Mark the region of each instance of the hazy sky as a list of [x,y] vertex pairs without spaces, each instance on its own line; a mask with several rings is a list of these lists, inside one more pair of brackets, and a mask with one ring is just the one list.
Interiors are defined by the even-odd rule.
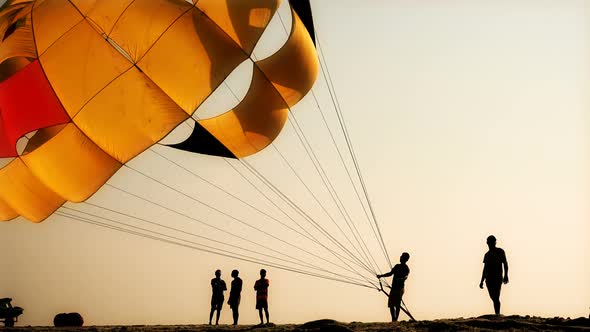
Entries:
[[[405,300],[415,317],[421,319],[474,316],[494,312],[486,291],[478,288],[486,237],[494,233],[507,254],[510,267],[510,283],[502,289],[502,309],[505,314],[552,316],[587,316],[590,305],[590,5],[586,0],[524,0],[476,1],[472,0],[376,1],[323,0],[312,2],[319,36],[366,183],[389,252],[395,261],[404,250],[411,254]],[[205,323],[209,314],[210,284],[215,269],[220,268],[228,285],[232,268],[238,268],[244,281],[241,310],[241,323],[257,323],[252,287],[262,264],[253,264],[141,238],[55,216],[39,225],[21,220],[0,224],[0,297],[13,297],[13,304],[26,308],[19,325],[49,325],[57,312],[80,312],[88,324],[172,324]],[[281,323],[331,318],[343,321],[389,321],[385,297],[375,290],[309,277],[268,267],[271,321]],[[313,99],[309,96],[293,110],[309,138],[378,261],[382,273],[389,271],[343,173]],[[235,213],[270,232],[304,248],[306,242],[265,224],[260,216],[235,203],[148,151],[130,165],[224,211]],[[130,170],[122,170],[109,183],[162,203],[174,209],[231,230],[249,240],[263,241],[259,234],[237,225]],[[160,152],[275,216],[281,217],[236,175],[224,161],[155,147]],[[105,187],[90,202],[231,243],[229,236],[187,222],[177,215]],[[323,202],[329,200],[289,125],[277,141],[277,147],[300,170]],[[248,159],[280,186],[301,198],[305,192],[271,149]],[[322,75],[314,89],[341,146],[342,140]],[[320,223],[330,228],[330,221],[310,199],[300,201]],[[284,253],[296,254],[289,245],[268,239],[268,245]],[[227,305],[222,313],[222,323],[232,322]],[[70,204],[71,208],[92,211],[89,206]],[[236,85],[237,95],[248,87]],[[265,56],[263,44],[256,55]],[[280,30],[276,19],[270,27]]]

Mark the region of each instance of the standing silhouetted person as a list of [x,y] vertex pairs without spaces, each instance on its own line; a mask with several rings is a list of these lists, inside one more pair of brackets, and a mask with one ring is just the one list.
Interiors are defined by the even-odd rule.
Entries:
[[216,320],[216,325],[218,325],[219,320],[220,316],[220,312],[222,308],[224,300],[224,291],[227,290],[225,282],[221,278],[221,271],[216,269],[215,273],[215,277],[211,281],[212,293],[211,304],[211,308],[209,320],[209,324],[211,324],[212,318],[215,311],[217,311]]
[[401,303],[404,292],[405,281],[408,277],[410,270],[406,262],[409,260],[410,256],[406,251],[400,257],[400,263],[395,265],[390,272],[382,275],[377,275],[377,278],[387,277],[393,275],[393,278],[391,288],[389,295],[388,304],[392,318],[394,322],[398,320],[401,307]]
[[[496,238],[491,234],[486,241],[489,248],[488,252],[485,254],[483,262],[484,266],[479,287],[483,289],[484,280],[488,291],[489,295],[493,302],[496,316],[500,314],[500,295],[502,283],[506,284],[509,282],[508,275],[508,264],[504,250],[496,247]],[[502,264],[504,267],[504,277],[502,271]]]
[[228,304],[232,310],[233,318],[233,325],[237,325],[239,316],[239,311],[238,311],[241,298],[242,284],[242,279],[238,277],[239,271],[234,269],[230,275],[234,278],[231,284],[230,294],[229,297]]
[[269,280],[265,278],[266,276],[266,270],[261,268],[260,273],[260,278],[255,283],[254,288],[256,291],[256,308],[259,312],[260,322],[261,325],[264,324],[262,312],[264,309],[267,323],[269,323],[268,300],[268,294]]

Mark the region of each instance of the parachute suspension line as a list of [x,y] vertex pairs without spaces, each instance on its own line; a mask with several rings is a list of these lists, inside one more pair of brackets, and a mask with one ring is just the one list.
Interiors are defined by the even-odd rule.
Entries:
[[370,286],[362,283],[327,276],[303,270],[297,269],[274,263],[247,257],[243,255],[238,255],[230,253],[223,253],[171,240],[131,230],[121,227],[114,226],[109,224],[58,211],[56,214],[70,219],[76,221],[113,230],[147,239],[158,241],[165,243],[179,246],[199,251],[239,260],[256,264],[263,264],[268,266],[287,271],[309,276],[335,281],[358,286],[368,288],[374,288]]
[[[324,272],[346,279],[354,281],[362,281],[362,280],[352,277],[339,274],[313,265],[308,263],[304,264],[298,263],[278,257],[262,253],[242,247],[225,243],[192,233],[181,230],[127,214],[109,209],[103,207],[99,205],[88,203],[89,205],[125,216],[129,218],[144,222],[153,225],[195,237],[222,244],[223,245],[255,254],[268,257],[295,265],[304,266],[311,269]],[[149,232],[159,236],[166,237],[205,247],[211,250],[217,250],[221,252],[230,253],[229,251],[210,246],[200,243],[191,241],[166,234],[143,228],[119,221],[76,209],[70,208],[63,206],[64,209],[82,214],[128,227],[134,228],[145,232]],[[254,259],[254,257],[242,255],[243,256]],[[67,213],[63,211],[59,211],[62,213]]]
[[354,221],[351,217],[345,205],[343,204],[339,194],[335,189],[330,179],[301,127],[294,112],[290,111],[293,120],[288,116],[288,122],[293,128],[300,142],[303,146],[308,156],[314,165],[315,170],[321,178],[324,185],[329,192],[334,203],[338,208],[340,213],[360,247],[369,263],[373,262],[374,273],[379,268],[374,257],[369,250]]
[[[355,168],[363,189],[367,203],[368,203],[378,234],[375,234],[386,259],[390,267],[392,267],[391,260],[387,251],[379,225],[366,188],[354,150],[352,146],[346,125],[345,125],[339,102],[335,93],[334,85],[331,78],[323,52],[321,48],[318,34],[316,28],[316,37],[319,53],[321,57],[320,66],[323,75],[326,80],[326,84],[330,93],[331,98],[344,134],[345,139],[352,158],[354,163]],[[317,104],[325,124],[329,131],[335,146],[342,160],[342,156],[340,150],[334,139],[329,127],[325,121],[323,113],[314,93],[312,89],[312,93]],[[276,11],[285,32],[288,33],[280,12]],[[342,161],[348,175],[350,176],[348,169],[343,160]],[[361,204],[366,215],[367,213],[366,209],[361,200]],[[353,186],[358,197],[358,192],[353,182]],[[327,75],[324,71],[324,66],[326,67]],[[372,224],[370,224],[374,232],[375,232]]]
[[[363,184],[363,188],[368,203],[371,209],[371,212],[378,230],[379,230],[379,238],[381,242],[379,243],[384,252],[385,257],[391,268],[392,266],[391,261],[384,243],[377,221],[370,202],[368,194],[361,176],[360,170],[356,161],[356,157],[349,143],[349,139],[347,134],[345,137],[347,137],[346,141],[349,146],[349,148],[352,157],[355,162],[355,167],[357,168],[357,172],[361,180],[361,184]],[[279,11],[277,11],[277,14],[284,30],[287,35],[290,33],[287,30],[286,26]],[[315,96],[315,94],[313,94],[314,98],[315,99],[321,114],[323,119],[324,118],[323,114]],[[333,138],[332,139],[337,150],[342,159],[342,157],[339,149],[335,142]],[[344,163],[343,164],[345,169],[350,178],[350,175],[348,169]],[[362,202],[359,197],[360,204],[364,210],[366,210],[363,203]],[[353,187],[358,197],[358,193],[356,187],[353,182]],[[317,37],[318,49],[321,51],[319,43],[319,37]],[[293,112],[289,108],[289,112],[294,115],[292,116],[296,119]],[[373,225],[369,221],[369,223],[374,232]],[[324,70],[321,61],[319,66]],[[376,263],[373,256],[371,256],[375,265]],[[327,78],[326,83],[330,88]],[[336,104],[334,104],[335,110],[336,108]],[[347,128],[343,127],[343,131]],[[321,53],[322,57],[323,59],[323,53]],[[324,75],[325,79],[326,77],[325,73]],[[326,123],[327,128],[329,128]],[[331,137],[332,135],[330,131]],[[317,30],[316,33],[317,36]],[[333,89],[333,83],[332,86]],[[324,61],[325,63],[325,58]],[[331,83],[331,78],[330,81]],[[339,108],[339,103],[338,106]],[[365,246],[366,248],[366,243]],[[313,93],[313,89],[312,92]]]
[[[322,181],[324,185],[332,197],[332,199],[339,210],[343,218],[347,224],[350,229],[355,239],[361,248],[360,252],[350,239],[342,229],[313,192],[309,187],[302,179],[298,173],[291,165],[280,151],[276,147],[275,145],[271,143],[273,147],[281,157],[284,162],[288,165],[291,170],[296,176],[300,182],[304,185],[306,189],[320,206],[321,208],[331,220],[345,238],[351,245],[359,255],[367,261],[363,265],[370,273],[375,274],[377,273],[374,267],[367,267],[371,266],[371,262],[364,250],[357,236],[350,226],[349,222],[346,218],[342,212],[340,205],[336,202],[331,190],[327,186],[326,182],[320,173],[313,159],[307,150],[307,148],[294,126],[291,124],[295,130],[299,138],[299,140],[305,149],[308,156],[312,162]],[[225,80],[224,83],[229,90],[237,101],[240,101],[231,87],[230,87]],[[377,265],[372,255],[371,257],[375,265]],[[289,109],[290,114],[294,113]],[[195,116],[196,120],[199,118]],[[333,186],[330,187],[334,190]],[[340,204],[342,204],[339,198]],[[254,167],[252,166],[249,164],[250,167]],[[191,126],[187,124],[189,127]],[[354,228],[356,229],[356,225]],[[279,16],[280,19],[280,13]],[[322,169],[323,172],[323,166]],[[365,246],[366,249],[366,243]]]
[[[352,247],[360,256],[364,258],[365,264],[374,275],[376,272],[371,266],[369,259],[361,253],[358,249],[352,242],[349,236],[347,236],[340,226],[328,211],[309,187],[303,180],[300,175],[293,167],[288,161],[285,157],[275,145],[276,144],[270,143],[273,148],[279,155],[283,161],[289,168],[293,173],[299,181],[305,187],[308,192],[313,198],[320,206],[322,210],[328,217]],[[356,239],[356,236],[353,231],[353,235]]]
[[[311,240],[315,243],[322,246],[327,250],[331,251],[332,250],[324,245],[292,217],[287,213],[280,207],[267,195],[260,189],[242,173],[230,162],[227,159],[223,158],[224,161],[253,188],[261,195],[279,211],[296,225],[304,232],[310,237],[305,237]],[[186,121],[185,124],[191,129],[195,129],[189,125]]]
[[282,255],[301,262],[301,260],[289,255],[248,239],[223,229],[215,226],[196,218],[192,217],[189,215],[175,210],[153,201],[130,192],[124,189],[115,186],[108,183],[104,186],[108,186],[122,192],[146,202],[150,203],[159,207],[166,210],[189,219],[198,223],[209,227],[216,230],[260,247],[272,252]]
[[[284,215],[304,231],[314,242],[322,247],[332,254],[340,261],[348,267],[348,271],[353,272],[362,277],[362,275],[359,271],[350,266],[344,259],[366,269],[363,265],[358,265],[360,261],[349,252],[348,252],[352,259],[345,257],[323,244],[284,210],[280,207],[266,194],[232,164],[231,162],[224,158],[223,160],[253,188],[264,197]],[[347,252],[339,242],[333,238],[318,224],[310,217],[269,181],[257,171],[255,172],[251,170],[240,160],[245,169],[255,176],[272,191],[311,225],[313,226],[323,235],[334,243],[346,253]],[[189,128],[193,129],[186,121],[185,123]],[[363,276],[368,282],[372,282]]]
[[[297,265],[309,267],[314,267],[306,264],[302,264],[274,256],[261,253],[242,247],[225,243],[221,241],[219,241],[192,233],[173,228],[144,219],[125,214],[121,212],[115,211],[118,214],[124,215],[130,218],[145,222],[149,224],[175,231],[188,235],[224,245],[237,249],[263,256],[266,256],[286,262]],[[218,248],[176,237],[156,231],[143,228],[105,217],[75,209],[69,208],[65,206],[61,208],[71,211],[114,223],[124,226],[134,228],[143,231],[152,233],[161,236],[172,238],[176,240],[183,241],[209,248],[213,250],[218,250],[222,252],[226,252],[225,250]],[[101,208],[101,206],[92,204],[88,204],[90,205]],[[114,211],[109,209],[104,208],[105,210]],[[60,211],[62,214],[67,212]]]
[[371,274],[373,274],[372,270],[363,262],[357,257],[339,241],[314,220],[311,216],[303,210],[285,194],[254,167],[244,160],[238,159],[247,170],[258,178],[262,182],[268,186],[273,192],[279,196],[293,208],[303,215],[306,221],[307,221],[325,236],[333,243],[344,252],[348,254],[354,261],[357,266],[362,268]]
[[391,260],[383,239],[383,236],[374,210],[366,186],[359,164],[358,159],[354,150],[343,115],[329,70],[320,42],[319,36],[316,29],[316,36],[317,48],[322,61],[320,61],[320,66],[323,75],[326,80],[327,87],[339,121],[340,126],[343,131],[344,137],[349,151],[351,155],[356,172],[359,179],[368,205],[376,227],[384,254],[390,266],[392,266]]
[[[245,226],[268,236],[293,248],[311,255],[315,255],[308,251],[297,246],[289,242],[279,238],[248,223],[240,219],[222,211],[197,199],[166,184],[126,164],[124,166],[145,177],[187,198],[203,205]],[[211,225],[197,219],[191,218],[216,229],[224,232],[228,234],[258,245],[268,250],[278,253],[295,260],[302,261],[294,257],[273,249],[267,246],[262,245],[231,233],[220,228]],[[153,203],[155,202],[143,198],[143,199]],[[160,203],[158,206],[163,207]],[[133,194],[134,196],[139,197],[139,196]],[[178,212],[168,208],[167,209]],[[115,186],[111,185],[109,186],[113,187]]]
[[[298,209],[298,207],[291,202],[291,203],[285,199],[286,196],[282,193],[277,192],[278,188],[273,188],[260,178],[258,179],[264,184],[288,205],[311,225],[313,226],[323,235],[334,243],[334,240],[325,234],[325,230],[318,225],[314,225],[315,221]],[[269,202],[275,206],[286,216],[307,232],[316,241],[318,240],[306,230],[282,209],[259,188],[249,179],[233,165],[228,161],[224,159],[234,170],[237,173],[257,191],[266,198]],[[349,257],[345,257],[318,241],[317,243],[333,255],[349,268],[353,270],[357,275],[363,275],[360,273],[343,260],[345,258],[350,261]],[[244,168],[256,176],[258,176],[245,165],[243,165]],[[359,264],[353,261],[352,263]],[[367,280],[371,283],[371,281]]]
[[370,215],[365,206],[357,188],[357,186],[354,182],[348,166],[347,166],[342,153],[336,141],[333,133],[328,124],[321,106],[313,89],[311,92],[314,100],[321,116],[324,126],[327,130],[331,139],[333,145],[338,154],[340,162],[345,170],[350,183],[363,210],[368,223],[369,224],[376,239],[388,263],[391,268],[391,264],[381,239],[378,234],[375,227]]
[[[247,169],[261,181],[265,184],[287,203],[292,208],[300,213],[305,219],[325,236],[327,237],[342,250],[350,256],[356,263],[360,267],[366,270],[373,276],[376,272],[358,258],[316,222],[286,195],[258,171],[250,164],[242,159],[238,159],[246,169]],[[288,165],[311,194],[326,213],[340,230],[349,243],[356,249],[350,240],[334,220],[321,203],[305,183],[294,170],[287,161]],[[198,117],[193,115],[193,118],[198,120]],[[227,86],[232,92],[231,87]],[[187,126],[190,127],[187,122]]]
[[140,171],[125,164],[126,167],[151,180],[169,189],[174,191],[183,196],[193,201],[201,204],[243,225],[254,230],[255,230],[272,238],[294,248],[307,253],[310,254],[307,250],[300,248],[289,242],[279,238],[261,229],[251,225],[243,220],[227,213],[215,207],[205,203],[191,196],[148,175]]
[[289,31],[288,31],[284,22],[281,15],[280,16],[280,12],[277,10],[276,12],[278,16],[284,31],[287,35],[287,36],[289,35]]
[[261,214],[277,222],[285,227],[310,240],[313,240],[307,235],[302,233],[298,230],[288,225],[269,214],[263,211],[256,207],[233,194],[219,186],[204,178],[187,168],[174,161],[153,149],[148,150],[157,155],[163,159],[169,162],[182,169],[188,173],[201,180],[220,191],[231,197]]
[[[237,102],[240,102],[240,98],[236,95],[232,88],[231,88],[227,82],[227,80],[224,80],[223,82],[225,86],[226,86]],[[196,120],[197,119],[199,118],[195,116]]]
[[[275,221],[285,227],[313,242],[319,244],[316,238],[312,238],[306,234],[302,233],[296,229],[290,226],[276,218],[261,210],[231,193],[217,185],[200,176],[194,172],[172,160],[162,154],[158,152],[151,148],[150,151],[180,168],[189,173],[195,177],[203,181],[222,192],[235,199],[247,206],[269,218]],[[342,269],[348,270],[346,268],[311,252],[305,251],[309,254],[325,262],[329,263]],[[350,272],[354,272],[355,271],[347,270]]]

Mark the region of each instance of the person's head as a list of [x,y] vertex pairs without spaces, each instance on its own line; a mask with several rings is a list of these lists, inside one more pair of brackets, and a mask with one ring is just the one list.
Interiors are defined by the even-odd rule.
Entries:
[[405,263],[409,260],[410,256],[409,253],[405,252],[400,256],[400,261],[401,263]]
[[234,278],[238,277],[239,273],[239,271],[234,269],[231,273],[231,276]]
[[215,275],[218,279],[221,275],[221,269],[220,271],[219,269],[215,271]]
[[488,236],[486,241],[487,245],[491,248],[494,248],[496,245],[496,239],[494,235],[489,235],[491,236]]
[[260,272],[260,274],[261,278],[265,278],[267,271],[265,269],[261,269]]

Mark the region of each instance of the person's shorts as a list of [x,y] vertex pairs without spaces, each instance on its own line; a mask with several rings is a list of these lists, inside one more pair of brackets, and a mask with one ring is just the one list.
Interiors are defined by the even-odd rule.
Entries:
[[213,297],[211,300],[211,309],[220,310],[222,309],[224,301],[224,297]]
[[486,287],[488,291],[490,298],[493,300],[499,299],[501,291],[502,283],[502,279],[494,280],[486,279],[485,284],[486,282]]
[[261,299],[256,301],[256,309],[268,309],[268,301],[265,299]]
[[398,289],[393,289],[393,287],[390,291],[388,302],[388,307],[399,307],[401,304],[402,297],[404,293],[404,288]]
[[230,297],[230,299],[228,301],[229,306],[233,309],[237,309],[239,307],[240,301],[241,300],[240,297],[236,297],[234,298]]

